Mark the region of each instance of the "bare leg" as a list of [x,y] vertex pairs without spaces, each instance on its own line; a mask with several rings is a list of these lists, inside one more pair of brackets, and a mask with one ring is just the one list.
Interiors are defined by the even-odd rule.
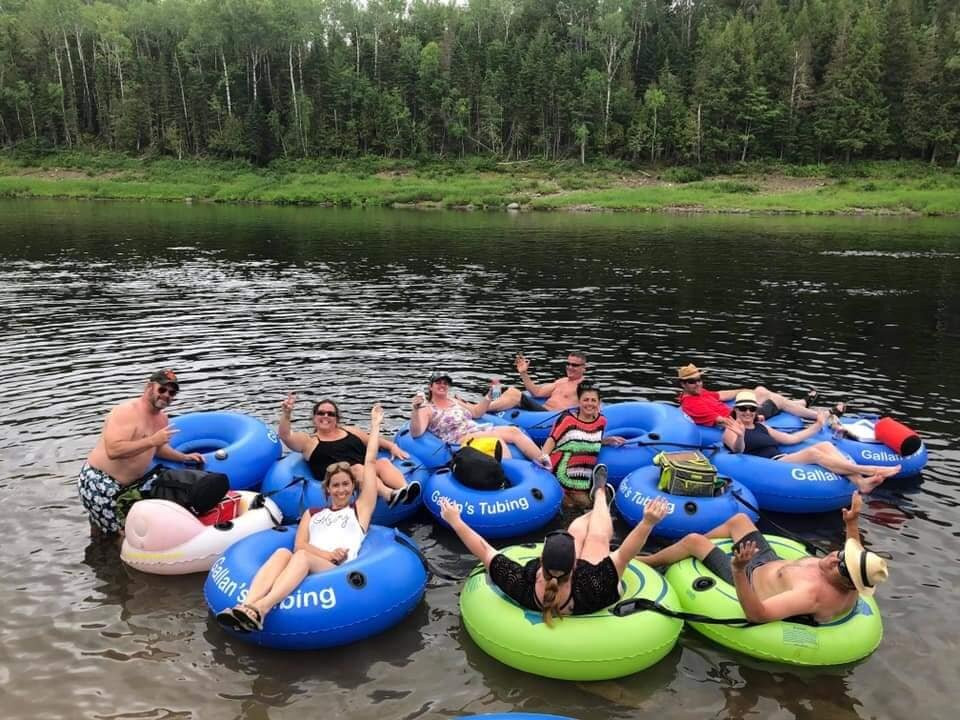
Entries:
[[[387,501],[389,501],[395,491],[395,489],[387,485],[382,478],[379,472],[380,466],[378,460],[377,468],[378,472],[377,481],[377,495]],[[351,466],[350,471],[354,478],[356,488],[360,488],[363,471],[363,465],[359,464],[355,464]],[[400,483],[402,488],[404,483]]]
[[381,484],[391,489],[398,489],[403,487],[407,484],[406,479],[402,472],[387,458],[381,458],[376,461],[376,471]]
[[861,494],[868,494],[883,482],[887,478],[876,474],[867,476],[867,475],[856,474],[846,476],[849,481],[856,485]]
[[807,419],[816,420],[818,416],[815,410],[807,407],[802,400],[793,400],[770,390],[763,386],[757,386],[754,390],[758,403],[762,403],[769,399],[775,405],[782,410]]
[[897,474],[901,469],[899,465],[888,467],[856,464],[848,459],[830,443],[823,442],[783,456],[778,461],[802,464],[818,464],[830,471],[844,476],[865,474],[878,475],[885,478]]
[[[591,563],[599,563],[610,554],[610,541],[613,536],[613,523],[607,503],[602,501],[596,502],[590,511],[571,523],[571,528],[582,520],[586,519],[586,530],[581,541],[570,529],[577,542],[577,557]],[[604,492],[603,487],[598,487],[598,494]]]
[[522,394],[520,390],[514,387],[509,387],[504,389],[500,397],[490,403],[488,412],[497,412],[518,406],[521,402]]
[[668,565],[690,557],[696,557],[702,561],[716,547],[712,539],[730,538],[736,541],[757,529],[749,517],[742,513],[737,513],[722,524],[712,529],[705,535],[694,533],[689,534],[679,541],[656,553],[645,556],[641,556],[641,560],[652,567],[656,567]]
[[293,553],[284,547],[275,551],[261,568],[257,572],[252,582],[245,601],[250,604],[254,604],[265,596],[291,560]]
[[[335,567],[331,562],[302,550],[292,554],[285,566],[273,582],[268,592],[257,599],[253,599],[248,595],[246,603],[256,608],[261,614],[261,618],[265,618],[275,605],[289,595],[304,579],[311,572],[319,572]],[[256,584],[256,577],[251,588],[251,595]]]

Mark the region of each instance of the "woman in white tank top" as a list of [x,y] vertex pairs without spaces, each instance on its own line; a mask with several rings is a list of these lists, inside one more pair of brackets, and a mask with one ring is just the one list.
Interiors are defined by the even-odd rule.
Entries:
[[356,486],[347,461],[329,465],[322,482],[328,500],[328,507],[305,511],[300,520],[293,552],[283,548],[276,550],[254,577],[244,602],[217,615],[219,623],[233,628],[250,631],[262,629],[264,618],[276,604],[289,595],[309,573],[322,572],[355,558],[369,527],[377,497],[376,461],[383,410],[378,403],[371,409],[371,426],[367,444],[361,486],[355,503],[351,502]]

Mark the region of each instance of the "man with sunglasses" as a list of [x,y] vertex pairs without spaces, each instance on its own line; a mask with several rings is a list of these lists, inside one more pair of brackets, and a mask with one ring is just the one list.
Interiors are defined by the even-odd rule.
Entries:
[[[640,558],[653,567],[665,566],[695,556],[712,572],[734,587],[746,617],[751,622],[762,623],[791,618],[800,618],[817,623],[826,623],[851,611],[860,595],[870,596],[888,576],[886,560],[862,547],[858,523],[862,500],[859,492],[853,492],[849,509],[843,510],[846,539],[843,550],[831,552],[823,558],[809,557],[789,561],[781,559],[746,514],[738,514],[705,535],[689,534],[676,543],[654,554]],[[712,539],[730,538],[734,541],[732,558],[715,545]]]
[[121,403],[109,412],[96,445],[87,458],[79,473],[78,488],[81,500],[89,516],[92,536],[117,534],[122,531],[116,512],[115,498],[122,490],[140,480],[153,465],[155,458],[197,464],[204,463],[200,453],[182,453],[171,447],[169,441],[178,430],[171,426],[165,411],[179,391],[177,376],[171,369],[155,371],[148,379],[141,396]]
[[[677,379],[681,387],[681,392],[678,400],[681,408],[697,425],[729,427],[731,411],[724,402],[733,399],[746,388],[719,391],[707,390],[703,383],[704,372],[692,363],[678,369]],[[803,418],[815,421],[818,417],[818,412],[803,401],[791,400],[760,385],[751,390],[756,394],[759,405],[759,415],[768,419],[782,411],[786,411]],[[843,408],[838,403],[837,412],[842,412]],[[809,399],[815,398],[815,393],[811,392]]]
[[[586,354],[579,351],[571,351],[567,357],[565,367],[565,376],[541,385],[536,384],[529,374],[530,361],[521,353],[516,353],[515,366],[529,396],[517,388],[505,388],[501,396],[490,403],[489,412],[497,412],[519,406],[523,410],[543,411],[547,410],[556,411],[565,410],[577,406],[577,387],[584,380],[587,366]],[[546,397],[542,402],[535,399]]]

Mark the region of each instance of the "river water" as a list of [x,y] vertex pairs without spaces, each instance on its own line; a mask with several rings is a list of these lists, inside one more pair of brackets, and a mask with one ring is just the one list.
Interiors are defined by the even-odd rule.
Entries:
[[[0,411],[0,502],[6,511],[0,558],[0,692],[5,720],[25,718],[272,718],[325,715],[355,719],[438,718],[515,709],[590,718],[854,718],[936,717],[951,714],[958,698],[957,552],[960,400],[960,222],[954,220],[473,213],[8,201],[0,204],[0,360],[4,390]],[[295,654],[255,648],[230,640],[205,612],[201,575],[167,578],[125,569],[114,547],[90,540],[74,480],[110,406],[138,394],[150,370],[175,367],[183,386],[172,410],[230,409],[273,421],[287,391],[300,393],[294,424],[306,430],[310,399],[338,397],[348,421],[365,424],[371,402],[384,402],[391,429],[403,422],[412,394],[434,367],[453,374],[464,397],[475,395],[493,373],[513,382],[511,356],[523,348],[537,379],[557,378],[568,349],[584,349],[608,400],[672,398],[675,367],[692,361],[711,370],[715,387],[761,383],[796,395],[816,387],[829,400],[846,399],[856,411],[893,414],[920,430],[931,452],[923,478],[891,482],[867,500],[862,524],[870,546],[891,553],[892,578],[877,595],[885,621],[885,642],[857,666],[803,671],[754,661],[713,645],[688,629],[672,654],[644,673],[608,683],[564,683],[515,672],[481,653],[459,623],[457,586],[433,581],[421,606],[396,629],[352,647]],[[473,563],[453,536],[422,518],[405,526],[436,566],[464,575]],[[841,539],[839,512],[812,517],[775,516],[786,528],[825,545]]]

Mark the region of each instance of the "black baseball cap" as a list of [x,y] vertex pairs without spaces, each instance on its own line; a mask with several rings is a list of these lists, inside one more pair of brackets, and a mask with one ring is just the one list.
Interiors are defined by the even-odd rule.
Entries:
[[150,382],[155,382],[161,385],[173,386],[175,389],[179,390],[179,383],[176,375],[171,369],[162,369],[151,374],[148,380]]
[[554,531],[547,535],[545,541],[541,558],[541,563],[544,573],[559,573],[566,576],[573,570],[576,558],[575,542],[573,537],[568,531]]
[[445,380],[450,385],[454,384],[452,379],[450,375],[444,372],[440,371],[433,371],[429,376],[428,380],[428,384],[431,384],[439,380]]

